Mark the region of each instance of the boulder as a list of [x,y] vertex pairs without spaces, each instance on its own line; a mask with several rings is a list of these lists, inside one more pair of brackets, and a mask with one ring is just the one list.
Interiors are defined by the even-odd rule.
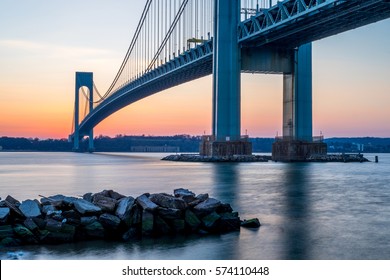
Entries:
[[63,204],[68,207],[72,207],[74,203],[74,202],[78,200],[78,198],[74,197],[68,197],[68,196],[63,199]]
[[158,207],[158,205],[151,201],[147,195],[145,194],[144,194],[140,196],[136,199],[137,204],[141,206],[143,210],[151,211],[151,212],[155,211]]
[[65,198],[65,196],[61,194],[57,194],[57,195],[46,197],[42,197],[41,200],[40,199],[42,205],[52,205],[56,207],[62,207],[63,205],[63,201]]
[[80,220],[80,224],[83,226],[85,226],[97,221],[98,221],[98,218],[95,216],[89,216],[85,217],[81,217]]
[[38,231],[39,229],[38,225],[34,222],[32,218],[27,218],[23,223],[25,227],[29,229],[30,231],[34,233]]
[[194,202],[192,201],[196,200],[195,195],[193,192],[187,189],[179,188],[181,189],[175,189],[174,192],[174,196],[182,199],[187,203]]
[[9,237],[14,237],[14,231],[11,225],[2,225],[4,226],[0,226],[0,239],[3,239]]
[[142,235],[145,236],[150,236],[153,234],[154,222],[154,217],[152,213],[148,211],[144,210],[142,213]]
[[119,193],[112,190],[108,190],[108,193],[109,197],[110,197],[116,200],[119,200],[126,197],[126,196],[123,195]]
[[241,226],[247,228],[259,228],[261,225],[259,220],[257,219],[259,218],[252,218],[252,219],[241,221]]
[[221,204],[221,202],[220,201],[213,198],[209,198],[204,201],[200,203],[193,208],[195,214],[202,217],[207,215],[215,211]]
[[37,244],[38,242],[35,237],[33,233],[27,228],[19,224],[14,226],[14,231],[16,236],[25,243],[30,244]]
[[7,238],[2,239],[0,243],[0,247],[16,247],[21,245],[21,241],[19,239],[10,237],[5,237]]
[[134,198],[130,196],[131,197],[125,197],[120,199],[118,203],[118,205],[116,209],[115,214],[117,216],[122,220],[128,219],[131,215],[131,211],[134,204],[135,200]]
[[96,221],[89,224],[84,227],[84,230],[87,236],[94,238],[104,238],[105,234],[105,232],[104,228],[100,222]]
[[4,201],[8,202],[8,203],[13,205],[17,207],[20,205],[20,202],[16,199],[9,195],[8,195]]
[[172,233],[172,229],[170,227],[161,217],[157,216],[155,216],[154,223],[154,228],[155,232],[159,235],[166,235]]
[[37,217],[41,215],[42,214],[40,208],[40,206],[36,200],[24,200],[19,207],[19,209],[25,217],[29,218],[30,217]]
[[139,232],[136,227],[132,227],[122,235],[122,240],[125,241],[129,241],[135,239],[137,239],[139,236]]
[[236,231],[240,230],[240,220],[237,212],[234,212],[230,213],[225,213],[221,214],[221,218],[219,224],[219,231],[222,232],[227,232]]
[[[24,217],[23,213],[19,210],[20,202],[13,203],[9,201],[5,200],[2,202],[4,203],[6,207],[10,209],[11,215],[13,214],[17,216],[18,217]],[[11,196],[7,196],[8,199]],[[11,199],[9,199],[12,201],[15,201]]]
[[103,226],[105,228],[111,230],[116,230],[119,226],[121,221],[117,216],[106,213],[104,213],[99,217],[99,221]]
[[217,213],[221,214],[222,213],[232,213],[233,211],[233,210],[230,204],[228,203],[221,203],[221,205],[216,209]]
[[195,197],[195,193],[194,193],[191,191],[187,189],[181,188],[177,189],[174,190],[174,195],[175,197],[179,197],[190,196]]
[[149,198],[151,201],[160,206],[165,208],[178,209],[182,210],[186,209],[187,205],[185,201],[183,199],[179,198],[166,194],[159,193],[157,194],[152,194]]
[[184,233],[185,231],[185,223],[184,219],[177,219],[170,221],[170,223],[171,227],[175,233]]
[[92,203],[99,207],[103,212],[107,212],[111,213],[115,211],[116,206],[117,202],[116,200],[110,197],[104,196],[100,194],[95,194],[93,197]]
[[85,215],[91,215],[98,214],[101,212],[101,208],[83,199],[79,199],[73,203],[75,208],[80,214]]
[[93,194],[91,193],[87,193],[85,194],[84,194],[82,198],[87,201],[90,202],[92,202],[93,196]]
[[73,210],[67,210],[69,211],[64,211],[62,214],[63,218],[67,220],[66,223],[77,226],[80,225],[81,221],[81,216],[77,211]]
[[61,231],[63,223],[54,219],[50,218],[46,220],[46,225],[45,229],[51,232]]
[[182,211],[178,209],[172,209],[162,208],[158,208],[157,212],[159,216],[163,218],[164,219],[172,220],[173,219],[181,219],[182,217]]
[[213,232],[218,231],[218,222],[221,218],[221,216],[214,211],[215,212],[213,212],[202,218],[202,221],[204,226],[207,231]]
[[187,209],[185,212],[185,221],[187,225],[190,229],[191,231],[195,231],[201,224],[201,222],[198,218],[191,210]]
[[0,207],[0,223],[5,223],[7,220],[10,214],[10,208],[6,207],[2,207],[1,209]]
[[56,209],[53,205],[49,204],[50,205],[43,205],[42,208],[41,212],[46,215],[49,215],[56,211],[58,211],[57,208]]

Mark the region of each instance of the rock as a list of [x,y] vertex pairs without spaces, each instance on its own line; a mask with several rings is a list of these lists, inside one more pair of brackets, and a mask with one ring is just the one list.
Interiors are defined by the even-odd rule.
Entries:
[[202,221],[206,229],[206,230],[214,232],[215,231],[217,231],[218,226],[218,222],[221,218],[220,214],[219,216],[215,211],[202,218]]
[[73,203],[75,208],[80,214],[85,215],[91,215],[98,214],[101,212],[101,208],[83,199],[79,199]]
[[84,226],[88,225],[99,220],[98,219],[96,216],[90,216],[88,217],[81,217],[80,220],[80,224]]
[[5,201],[17,207],[20,205],[20,202],[11,196],[9,194],[4,201]]
[[142,235],[145,236],[150,236],[153,234],[154,222],[154,217],[152,213],[148,211],[144,210],[142,213]]
[[174,196],[182,199],[187,203],[193,202],[196,198],[195,199],[195,194],[191,191],[187,189],[179,188],[181,189],[175,189],[174,192]]
[[19,207],[19,209],[25,217],[29,218],[30,217],[37,217],[41,215],[42,214],[40,208],[40,206],[36,200],[24,200]]
[[126,197],[126,196],[123,195],[118,193],[119,192],[112,191],[114,190],[109,190],[108,193],[109,197],[110,197],[116,200],[119,200]]
[[257,219],[259,218],[254,218],[252,219],[241,221],[241,226],[247,228],[259,228],[261,225],[259,220]]
[[45,229],[51,232],[54,232],[61,231],[63,223],[54,219],[50,218],[46,220],[46,225]]
[[16,236],[25,243],[30,244],[37,244],[38,242],[35,237],[33,233],[27,228],[21,225],[15,225],[14,230]]
[[62,203],[66,206],[71,207],[73,206],[74,202],[78,200],[78,198],[74,197],[66,197],[64,198]]
[[160,217],[159,216],[155,216],[154,225],[155,232],[159,235],[166,235],[172,233],[172,230],[168,224]]
[[111,213],[115,211],[116,206],[117,202],[116,200],[110,197],[107,197],[100,194],[95,194],[93,197],[92,203],[99,207],[100,207],[103,212],[107,212]]
[[131,211],[134,204],[135,200],[134,198],[130,196],[131,197],[125,197],[120,199],[118,203],[118,205],[116,209],[115,214],[117,216],[122,220],[128,219],[131,215]]
[[215,211],[221,204],[221,202],[220,201],[213,198],[209,198],[195,206],[193,210],[194,210],[194,213],[198,216],[205,216]]
[[104,228],[100,222],[96,221],[89,224],[84,227],[84,230],[87,236],[95,238],[104,238],[105,234],[105,232]]
[[185,212],[185,221],[187,225],[188,225],[191,230],[191,231],[195,231],[201,224],[201,222],[198,218],[191,210],[187,209]]
[[16,247],[21,245],[21,241],[18,239],[10,237],[5,237],[7,238],[2,239],[0,243],[0,247]]
[[38,225],[34,222],[32,218],[27,218],[23,223],[25,227],[29,229],[30,231],[34,233],[38,231],[39,229]]
[[10,208],[6,207],[2,207],[1,209],[0,207],[0,221],[1,223],[5,223],[7,220],[10,214]]
[[56,195],[47,197],[42,197],[41,200],[40,199],[42,205],[53,205],[55,207],[62,207],[63,203],[63,201],[65,198],[65,196],[60,194]]
[[139,236],[139,232],[136,227],[131,227],[129,230],[122,235],[122,240],[125,241],[129,241],[135,239],[137,239]]
[[241,223],[237,212],[233,212],[231,213],[225,213],[221,214],[221,218],[219,224],[219,231],[222,232],[227,232],[236,231],[240,230],[240,225]]
[[56,209],[53,205],[49,204],[50,205],[44,205],[42,206],[42,210],[41,210],[43,214],[48,215],[49,213],[49,215],[54,212],[57,211],[57,207]]
[[144,194],[140,196],[136,199],[137,204],[141,206],[143,210],[151,211],[151,212],[155,211],[158,207],[158,205],[151,201],[146,194]]
[[117,216],[106,213],[104,213],[99,217],[99,221],[103,226],[103,227],[108,229],[111,230],[116,230],[119,226],[121,221]]
[[0,239],[3,239],[9,237],[14,237],[14,231],[12,226],[10,225],[2,225],[4,226],[0,226]]
[[81,216],[77,211],[73,210],[63,211],[62,215],[67,221],[67,223],[73,225],[77,226],[81,224]]
[[87,201],[90,202],[92,202],[93,196],[93,194],[91,193],[87,193],[85,194],[84,194],[82,198]]
[[[14,204],[6,200],[3,201],[6,207],[10,209],[11,215],[13,214],[17,216],[18,217],[24,217],[23,213],[19,210],[18,206],[20,206],[20,202],[18,202],[18,201]],[[9,200],[13,201],[15,200],[11,197],[13,199],[9,199]],[[7,196],[8,199],[10,196]]]
[[188,205],[190,207],[194,207],[200,203],[203,202],[209,198],[209,196],[206,192],[206,194],[200,194],[197,196],[196,196],[195,200],[191,201]]
[[223,213],[232,213],[233,211],[233,210],[230,204],[226,203],[221,203],[221,204],[216,210],[216,212],[220,214]]
[[66,243],[74,241],[75,231],[76,233],[76,227],[68,224],[62,224],[60,230],[56,231],[50,231],[50,229],[48,233],[43,240],[47,243],[55,244],[62,243]]
[[139,206],[135,204],[132,208],[131,213],[132,214],[129,220],[125,220],[125,223],[129,226],[133,225],[137,225],[141,224],[142,220],[142,210]]
[[185,201],[183,199],[179,198],[166,194],[165,194],[159,193],[161,194],[153,194],[149,197],[150,201],[151,201],[160,206],[166,208],[178,209],[182,210],[186,209],[187,205]]
[[185,221],[182,219],[175,219],[177,220],[172,220],[171,222],[171,226],[173,229],[175,233],[184,233],[185,231]]
[[191,191],[187,189],[181,188],[177,189],[174,190],[174,195],[175,197],[179,197],[190,196],[195,197],[195,194]]
[[172,209],[162,208],[158,208],[157,212],[159,216],[163,218],[164,219],[170,219],[168,220],[177,219],[181,219],[182,217],[182,211],[178,209]]
[[33,218],[32,218],[34,222],[39,228],[40,229],[42,230],[46,227],[46,223],[48,223],[43,219],[39,217],[35,217]]

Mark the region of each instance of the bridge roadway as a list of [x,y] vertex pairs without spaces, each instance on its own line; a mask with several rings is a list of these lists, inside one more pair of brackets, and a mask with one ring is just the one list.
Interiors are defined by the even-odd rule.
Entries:
[[[321,39],[375,22],[385,19],[390,18],[390,0],[287,0],[279,3],[270,9],[264,10],[247,20],[240,23],[238,27],[239,36],[238,40],[243,49],[248,48],[254,49],[271,47],[281,49],[291,49],[306,43]],[[212,41],[208,41],[167,62],[161,66],[145,74],[135,81],[124,85],[95,108],[80,124],[79,131],[80,137],[88,135],[89,131],[100,122],[113,113],[130,104],[156,93],[192,80],[212,74],[213,45]],[[242,71],[259,72],[252,69],[245,69],[245,65],[242,65]]]

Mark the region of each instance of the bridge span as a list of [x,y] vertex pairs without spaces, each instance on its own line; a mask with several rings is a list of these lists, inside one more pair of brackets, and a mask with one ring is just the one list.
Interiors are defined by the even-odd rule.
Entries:
[[[92,73],[76,73],[74,131],[70,137],[73,141],[75,150],[79,150],[79,140],[86,135],[90,140],[89,148],[93,151],[93,128],[108,116],[128,105],[158,92],[207,75],[213,74],[213,103],[212,140],[201,153],[208,155],[216,155],[251,153],[251,145],[241,138],[240,72],[283,74],[283,141],[278,141],[275,153],[284,153],[280,159],[300,159],[305,154],[324,152],[324,144],[313,144],[312,125],[312,55],[311,42],[388,18],[390,17],[390,0],[297,0],[271,1],[267,6],[259,6],[258,1],[220,0],[147,0],[145,7],[133,39],[115,79],[105,94],[100,94],[94,86]],[[81,87],[87,87],[88,93],[83,92],[89,103],[89,113],[79,122],[80,109],[79,104]],[[292,149],[296,151],[288,155],[283,151]],[[257,2],[255,6],[245,6],[249,2]],[[94,99],[94,93],[98,93],[99,100]]]

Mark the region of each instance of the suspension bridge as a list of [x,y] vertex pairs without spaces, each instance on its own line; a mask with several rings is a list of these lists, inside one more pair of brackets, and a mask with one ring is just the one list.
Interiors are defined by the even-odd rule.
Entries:
[[[213,81],[212,128],[212,135],[203,139],[200,151],[202,155],[225,156],[235,154],[251,154],[251,143],[241,135],[241,116],[240,72],[261,73],[273,73],[283,75],[283,137],[275,143],[273,152],[277,159],[298,160],[312,153],[324,153],[327,147],[312,136],[312,53],[311,42],[382,20],[390,18],[390,0],[286,0],[282,1],[262,0],[147,0],[132,41],[113,81],[106,92],[100,93],[93,81],[93,72],[76,72],[74,116],[72,132],[70,136],[75,151],[80,150],[80,140],[85,136],[89,137],[89,150],[93,151],[93,128],[107,117],[124,107],[139,100],[172,87],[212,74]],[[80,104],[85,105],[82,113]]]

